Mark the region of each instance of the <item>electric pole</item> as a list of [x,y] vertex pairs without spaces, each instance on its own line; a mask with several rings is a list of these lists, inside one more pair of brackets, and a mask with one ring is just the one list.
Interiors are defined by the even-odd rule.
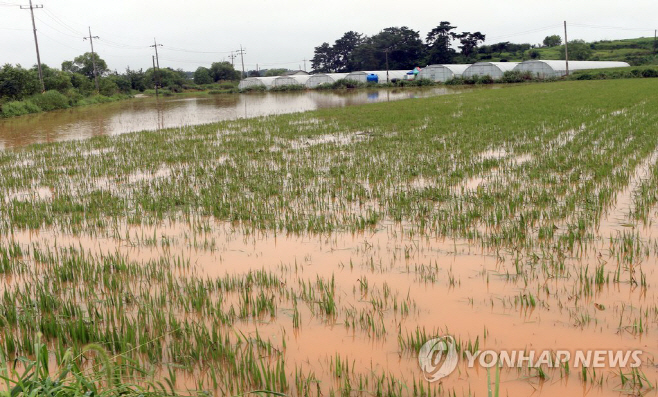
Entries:
[[156,88],[156,99],[158,95],[158,87],[160,84],[160,75],[159,68],[160,70],[159,62],[158,47],[160,46],[164,46],[161,44],[157,44],[157,42],[155,38],[154,39],[154,45],[149,46],[155,48],[154,68],[154,80]]
[[[158,98],[158,86],[157,82],[154,77],[154,84],[155,88],[156,98]],[[152,58],[153,66],[154,74],[156,69],[156,64],[155,57],[153,54]]]
[[94,49],[93,44],[93,40],[94,38],[99,39],[99,37],[97,36],[92,36],[91,31],[89,26],[89,37],[84,37],[83,40],[85,40],[89,39],[91,46],[92,62],[93,66],[93,70],[95,81],[96,89],[98,94],[100,92],[99,83],[99,79],[97,70],[97,66],[96,62]]
[[231,58],[231,63],[234,68],[234,60],[236,57],[232,51],[229,56],[230,60]]
[[568,22],[564,21],[565,45],[565,51],[566,71],[566,76],[569,76],[569,65],[568,48],[568,44],[567,27],[567,23]]
[[242,77],[241,79],[245,78],[244,58],[244,56],[245,52],[246,54],[246,49],[244,49],[243,50],[242,45],[240,45],[240,49],[235,51],[238,52],[240,54],[242,66]]
[[658,30],[655,30],[654,33],[654,54],[655,56],[658,52]]
[[33,28],[34,37],[36,49],[38,70],[40,82],[41,83],[42,93],[45,92],[45,84],[44,84],[42,68],[41,64],[39,48],[37,36],[37,31],[35,23],[34,12],[35,7],[37,9],[43,8],[43,5],[33,5],[31,0],[29,0],[29,6],[20,6],[21,9],[29,9],[31,12],[31,16]]

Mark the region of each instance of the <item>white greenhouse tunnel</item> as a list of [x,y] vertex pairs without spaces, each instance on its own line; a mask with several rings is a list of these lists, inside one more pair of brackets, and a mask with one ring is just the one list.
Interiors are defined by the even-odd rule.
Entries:
[[[562,60],[534,60],[532,61],[526,61],[518,65],[514,69],[515,71],[524,72],[530,72],[537,77],[544,78],[561,77],[566,75],[566,61]],[[629,63],[623,62],[612,62],[590,61],[569,61],[569,71],[571,72],[581,70],[590,70],[607,68],[630,67]]]

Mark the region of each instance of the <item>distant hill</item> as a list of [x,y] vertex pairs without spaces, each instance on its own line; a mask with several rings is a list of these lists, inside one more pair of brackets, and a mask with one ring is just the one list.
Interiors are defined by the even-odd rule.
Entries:
[[[639,38],[619,40],[608,40],[586,43],[592,51],[586,60],[593,61],[620,61],[627,62],[633,65],[658,64],[658,58],[654,53],[654,38]],[[509,44],[511,51],[504,51],[500,52],[496,49],[496,45],[488,46],[482,46],[478,55],[478,61],[505,61],[516,62],[533,59],[552,60],[564,59],[561,55],[564,46],[527,48],[528,45]]]

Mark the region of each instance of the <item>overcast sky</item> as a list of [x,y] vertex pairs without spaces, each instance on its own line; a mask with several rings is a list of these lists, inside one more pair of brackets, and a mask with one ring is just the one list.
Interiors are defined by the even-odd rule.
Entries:
[[[247,69],[279,67],[297,69],[313,56],[313,48],[325,41],[332,43],[346,31],[353,30],[370,35],[390,26],[407,26],[420,32],[422,38],[442,21],[449,21],[461,31],[480,31],[486,35],[488,44],[503,41],[540,43],[547,34],[562,34],[562,21],[567,20],[570,25],[569,39],[595,40],[640,37],[653,37],[653,29],[658,28],[656,0],[546,0],[486,0],[452,1],[423,0],[403,1],[381,0],[376,2],[337,0],[329,2],[290,0],[214,1],[126,0],[37,0],[34,4],[43,4],[44,8],[35,11],[42,62],[59,68],[62,61],[69,60],[89,50],[89,43],[81,40],[89,25],[100,40],[95,40],[95,48],[111,69],[122,72],[127,66],[138,69],[150,67],[154,36],[164,46],[160,48],[160,65],[194,71],[198,66],[207,66],[214,61],[229,60],[229,52],[238,49],[241,44],[246,48],[245,65]],[[10,63],[30,66],[36,63],[36,58],[29,11],[19,9],[18,4],[27,4],[28,0],[0,0],[0,64]],[[239,70],[239,58],[234,63]],[[310,71],[310,60],[306,66]]]

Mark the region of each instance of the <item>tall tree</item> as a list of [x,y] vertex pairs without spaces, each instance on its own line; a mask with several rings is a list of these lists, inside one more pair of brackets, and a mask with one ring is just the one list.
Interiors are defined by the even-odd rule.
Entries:
[[320,73],[324,73],[333,72],[333,48],[329,43],[325,42],[319,46],[314,48],[314,56],[311,60],[311,68],[316,72]]
[[547,36],[543,41],[544,46],[549,47],[553,47],[558,46],[562,44],[562,41],[561,36],[557,35],[550,35],[552,36]]
[[106,62],[96,53],[88,52],[77,57],[72,61],[66,61],[62,63],[62,71],[74,73],[79,73],[84,75],[91,79],[94,78],[94,59],[99,76],[102,76],[110,72]]
[[468,59],[472,56],[480,43],[485,41],[485,36],[479,32],[472,33],[468,32],[464,32],[460,34],[451,34],[454,38],[458,39],[461,44],[459,47],[461,50],[464,57]]
[[426,37],[427,57],[427,64],[448,64],[453,62],[456,52],[451,46],[451,44],[454,38],[451,34],[452,30],[456,29],[456,26],[452,26],[448,21],[442,21],[440,24],[429,32]]
[[[592,55],[593,51],[590,45],[582,40],[574,40],[568,42],[568,49],[569,59],[572,60],[584,61],[589,59]],[[561,59],[565,59],[565,49],[563,45],[560,50]]]
[[359,45],[363,43],[363,35],[354,31],[347,31],[340,39],[336,40],[332,48],[331,55],[332,55],[331,70],[337,72],[350,72],[354,70],[354,61],[352,57],[352,53]]
[[211,72],[208,68],[202,67],[198,67],[194,73],[193,79],[195,84],[201,85],[206,84],[211,84],[213,81],[213,77],[211,76]]
[[236,71],[233,66],[230,62],[225,61],[223,62],[216,62],[211,64],[210,70],[210,74],[212,78],[215,82],[222,80],[238,80],[240,77],[240,72]]
[[418,32],[404,26],[402,27],[392,27],[384,29],[378,34],[372,37],[372,44],[377,52],[375,55],[378,61],[378,69],[384,69],[386,66],[386,52],[388,52],[388,59],[389,69],[411,69],[420,64],[424,56],[424,45]]

